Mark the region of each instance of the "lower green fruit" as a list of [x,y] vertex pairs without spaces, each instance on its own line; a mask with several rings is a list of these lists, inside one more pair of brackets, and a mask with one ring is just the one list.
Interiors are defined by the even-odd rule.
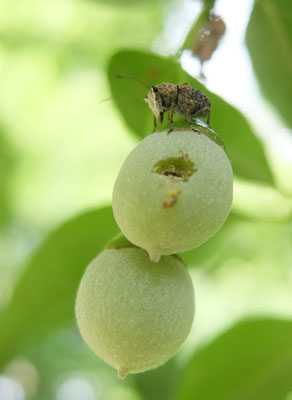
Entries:
[[162,257],[159,263],[150,262],[148,254],[144,250],[132,247],[117,249],[107,249],[100,253],[89,265],[82,279],[78,292],[76,306],[77,323],[84,339],[91,348],[99,357],[118,370],[119,377],[124,377],[129,373],[137,373],[160,366],[176,353],[188,335],[192,324],[194,313],[194,293],[193,286],[189,273],[181,260],[175,256]]
[[128,156],[121,169],[114,186],[112,203],[115,218],[121,230],[128,240],[147,251],[153,261],[158,261],[161,255],[176,254],[199,246],[212,236],[225,221],[230,211],[232,201],[233,179],[231,164],[223,148],[205,135],[191,131],[177,131],[172,133],[164,132],[155,133],[146,137]]

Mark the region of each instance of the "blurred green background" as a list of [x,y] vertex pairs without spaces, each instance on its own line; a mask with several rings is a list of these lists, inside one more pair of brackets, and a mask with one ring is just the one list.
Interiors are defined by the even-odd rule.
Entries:
[[[219,0],[0,0],[0,400],[292,400],[292,31],[292,4],[290,0],[243,0],[239,2]],[[165,82],[187,82],[205,92],[212,101],[211,126],[223,140],[235,174],[233,209],[226,223],[216,235],[198,249],[182,254],[193,278],[196,292],[196,317],[191,334],[179,353],[163,367],[119,381],[114,370],[93,354],[80,337],[74,318],[74,305],[77,287],[88,263],[118,231],[110,207],[112,187],[124,159],[141,138],[152,131],[153,116],[143,100],[147,89],[135,81],[115,79],[116,74],[139,78],[149,85]],[[211,10],[217,15],[208,18]],[[215,23],[222,19],[221,28]]]

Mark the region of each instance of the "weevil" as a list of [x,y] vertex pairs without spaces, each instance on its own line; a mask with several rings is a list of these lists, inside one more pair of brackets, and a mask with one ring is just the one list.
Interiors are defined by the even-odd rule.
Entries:
[[157,119],[161,124],[163,120],[165,112],[170,112],[170,125],[169,132],[173,131],[173,115],[176,114],[186,117],[191,129],[197,132],[192,123],[191,118],[194,117],[207,117],[206,121],[209,125],[210,119],[211,103],[208,97],[199,90],[194,88],[187,83],[181,84],[163,83],[151,87],[144,99],[147,103],[154,115],[154,132],[157,125]]

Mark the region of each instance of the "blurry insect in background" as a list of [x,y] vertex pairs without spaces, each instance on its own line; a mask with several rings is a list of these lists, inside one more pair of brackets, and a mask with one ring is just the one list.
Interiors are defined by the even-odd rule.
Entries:
[[[209,125],[210,119],[211,103],[208,97],[204,93],[199,90],[194,88],[187,83],[181,84],[163,83],[151,87],[148,92],[146,97],[144,99],[153,113],[154,117],[154,132],[157,125],[157,119],[161,124],[163,121],[165,112],[170,112],[169,120],[170,124],[169,132],[173,131],[173,115],[175,114],[185,116],[189,124],[193,131],[197,132],[192,123],[191,118],[198,117],[207,117],[206,121]],[[145,83],[135,78],[128,78],[117,74],[117,78],[133,79],[147,87]]]

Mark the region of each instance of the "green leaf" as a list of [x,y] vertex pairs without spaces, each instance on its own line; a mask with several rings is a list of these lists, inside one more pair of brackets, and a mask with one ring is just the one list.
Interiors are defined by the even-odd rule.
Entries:
[[173,400],[176,386],[179,369],[176,357],[172,357],[167,363],[163,365],[158,368],[147,371],[141,374],[137,374],[133,375],[134,384],[143,400]]
[[117,75],[136,78],[144,82],[149,88],[153,85],[165,82],[180,83],[187,82],[191,85],[201,90],[210,98],[212,103],[211,118],[211,126],[223,140],[227,153],[231,160],[233,169],[235,174],[244,178],[272,183],[273,178],[260,141],[255,135],[244,117],[241,113],[218,96],[210,92],[198,81],[187,74],[178,63],[171,59],[165,58],[152,54],[134,51],[123,51],[117,53],[111,58],[108,69],[108,76],[113,98],[125,121],[130,128],[138,137],[142,138],[153,131],[153,115],[144,100],[148,90],[137,81],[129,79],[117,79]]
[[14,165],[15,159],[12,149],[5,137],[6,133],[0,124],[0,195],[0,225],[6,221],[10,216],[11,212],[10,207],[9,190],[11,186],[12,170]]
[[291,110],[292,102],[291,100],[292,86],[292,13],[291,0],[256,0],[246,32],[246,43],[251,56],[252,62],[262,93],[277,109],[289,126],[292,127],[292,115]]
[[188,268],[198,268],[202,269],[205,275],[212,275],[216,271],[221,268],[226,272],[229,266],[233,265],[234,271],[239,268],[246,271],[247,266],[255,268],[254,273],[255,275],[263,273],[262,266],[270,265],[277,270],[280,266],[283,271],[290,267],[291,261],[292,225],[290,220],[269,222],[261,221],[245,215],[236,214],[233,210],[227,220],[217,233],[199,247],[184,253],[179,254]]
[[[9,15],[14,15],[18,6],[9,5],[1,12],[7,16],[4,27],[3,22],[0,34],[0,39],[3,50],[17,52],[16,66],[22,55],[26,60],[26,69],[34,57],[39,53],[40,57],[45,57],[48,69],[51,63],[56,64],[57,71],[54,79],[64,77],[71,69],[83,71],[84,68],[103,68],[108,58],[113,52],[125,47],[145,49],[149,50],[154,39],[160,34],[163,29],[164,18],[163,13],[164,8],[169,0],[81,0],[72,2],[71,12],[74,16],[67,21],[65,30],[62,34],[58,34],[58,28],[54,24],[56,20],[56,15],[63,15],[64,9],[64,4],[57,1],[53,3],[49,2],[51,9],[46,14],[46,24],[41,24],[38,13],[30,12],[22,13],[16,18],[9,18]],[[20,68],[12,68],[12,79]],[[106,97],[98,97],[101,93],[97,92],[97,101],[102,100]],[[52,30],[47,30],[46,25],[52,25]],[[26,97],[31,101],[32,94]],[[22,95],[21,89],[17,94]],[[43,71],[39,71],[40,77]]]
[[106,244],[104,247],[106,249],[117,249],[127,247],[137,247],[132,243],[120,232],[115,236],[108,242]]
[[190,362],[182,372],[182,378],[179,386],[177,400],[277,400],[284,399],[292,388],[292,321],[265,319],[259,320],[251,320],[239,323],[216,339],[213,343],[195,353]]
[[110,206],[83,214],[67,222],[48,237],[31,258],[20,281],[15,289],[14,294],[0,322],[0,365],[9,359],[23,345],[42,334],[66,323],[74,317],[74,307],[76,294],[79,283],[85,269],[89,263],[104,246],[110,238],[117,234],[118,230]]
[[156,5],[160,3],[160,4],[167,1],[165,0],[122,0],[124,1],[118,0],[88,0],[88,1],[104,3],[107,5],[111,5],[115,7],[123,7],[127,6],[128,7],[132,7],[130,6],[136,7],[140,5],[152,3],[156,3],[154,4]]
[[208,240],[197,248],[191,250],[180,254],[181,257],[186,266],[192,268],[196,268],[206,266],[212,270],[216,266],[220,265],[222,259],[226,259],[226,256],[229,252],[229,243],[230,245],[229,237],[232,231],[232,228],[239,222],[246,219],[235,213],[231,212],[231,213],[226,221],[216,234],[214,235]]

